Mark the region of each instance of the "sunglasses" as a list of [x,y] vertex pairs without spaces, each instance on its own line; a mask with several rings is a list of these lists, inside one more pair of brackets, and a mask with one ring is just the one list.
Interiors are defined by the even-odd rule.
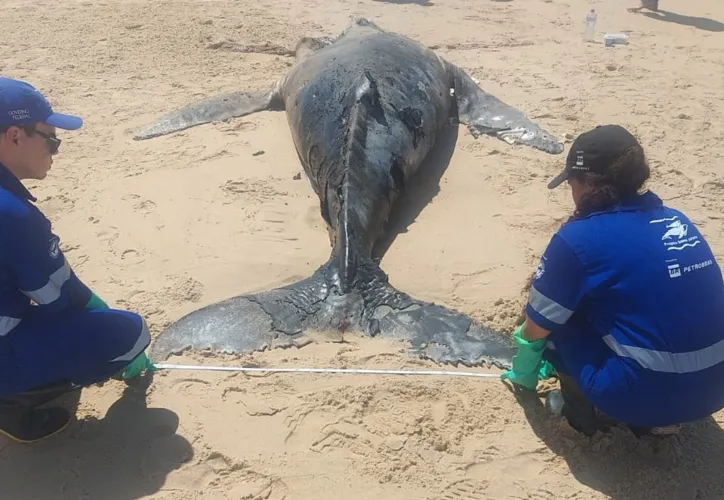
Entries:
[[62,141],[56,137],[42,132],[36,129],[35,128],[34,133],[39,135],[45,139],[51,154],[56,154]]

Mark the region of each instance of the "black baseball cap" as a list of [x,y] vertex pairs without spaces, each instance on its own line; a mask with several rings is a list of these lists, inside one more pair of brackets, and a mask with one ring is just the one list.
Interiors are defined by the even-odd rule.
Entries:
[[595,128],[579,135],[573,143],[567,156],[564,170],[548,184],[548,189],[553,189],[568,179],[573,174],[581,174],[589,172],[601,174],[605,173],[606,169],[627,150],[632,147],[642,147],[637,139],[621,125],[600,125]]

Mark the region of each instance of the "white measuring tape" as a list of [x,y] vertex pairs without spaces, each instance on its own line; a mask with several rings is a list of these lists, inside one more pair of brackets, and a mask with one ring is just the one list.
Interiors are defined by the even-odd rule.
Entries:
[[500,374],[456,371],[432,370],[400,370],[378,369],[348,369],[326,368],[277,368],[243,367],[210,366],[198,365],[184,365],[163,363],[155,364],[158,369],[179,370],[204,371],[251,372],[280,373],[324,373],[349,374],[404,375],[433,376],[452,376],[494,379],[500,379]]

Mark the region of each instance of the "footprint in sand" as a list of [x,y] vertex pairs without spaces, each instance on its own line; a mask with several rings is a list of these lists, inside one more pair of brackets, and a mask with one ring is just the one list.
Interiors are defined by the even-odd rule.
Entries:
[[256,479],[245,480],[227,491],[228,498],[250,500],[283,500],[287,498],[289,493],[289,488],[282,480],[276,479],[272,479],[263,476]]
[[724,198],[724,181],[714,180],[716,181],[709,181],[705,182],[702,186],[702,193],[710,196],[714,196],[720,198]]
[[121,255],[121,259],[127,262],[134,263],[140,263],[145,260],[139,253],[139,252],[134,249],[128,249],[123,251]]
[[190,378],[184,378],[172,382],[171,387],[174,391],[185,396],[200,397],[208,395],[208,391],[207,387],[211,384],[208,382],[200,379]]
[[168,489],[180,491],[193,490],[202,490],[217,484],[224,478],[243,470],[244,465],[233,461],[219,453],[213,452],[208,456],[199,460],[192,464],[187,465],[170,474],[164,486]]
[[260,203],[270,199],[274,199],[289,195],[286,191],[277,190],[273,184],[278,184],[281,179],[271,178],[273,179],[253,179],[229,180],[221,186],[223,190],[231,195],[242,198],[249,201]]
[[156,203],[150,200],[146,200],[142,199],[140,195],[130,193],[123,196],[121,200],[128,201],[134,201],[133,208],[135,211],[140,212],[146,214],[150,213],[156,209]]
[[97,236],[99,240],[105,243],[110,247],[113,247],[113,245],[119,236],[119,230],[115,227],[111,226],[98,232]]
[[472,478],[484,480],[496,477],[504,477],[506,472],[510,470],[517,470],[516,474],[521,477],[526,476],[536,476],[541,474],[544,469],[544,465],[542,461],[529,454],[521,454],[503,462],[495,459],[498,455],[491,451],[490,456],[494,459],[468,464],[465,468],[465,475]]
[[305,451],[315,444],[316,436],[319,436],[324,428],[331,423],[329,413],[323,410],[310,410],[305,408],[301,408],[285,419],[285,423],[289,431],[284,441],[285,445],[289,450],[296,451]]
[[192,464],[185,466],[170,474],[165,484],[164,489],[180,491],[202,491],[212,487],[222,486],[226,493],[226,498],[231,498],[247,500],[283,500],[289,495],[289,488],[282,480],[262,474],[250,468],[248,464],[234,460],[218,452],[213,452]]
[[[515,498],[519,497],[543,500],[548,500],[547,491],[539,488],[534,491],[530,491],[518,482],[524,478],[535,478],[536,484],[544,484],[552,479],[545,471],[545,464],[542,456],[537,451],[530,453],[522,453],[512,457],[501,459],[494,458],[490,460],[471,463],[465,467],[465,475],[468,481],[475,481],[487,484],[486,496],[474,497],[459,497],[461,498],[482,499]],[[510,471],[515,471],[515,475],[511,476]],[[497,457],[493,452],[492,456]]]
[[493,500],[493,497],[489,496],[485,491],[488,486],[488,482],[466,479],[447,484],[441,494],[435,497],[435,500]]
[[43,211],[47,217],[52,219],[57,214],[72,211],[75,205],[75,201],[63,194],[60,194],[55,196],[49,196],[42,201]]
[[143,200],[133,205],[134,210],[145,214],[149,214],[155,210],[156,206],[155,202],[148,200]]
[[320,436],[310,447],[311,451],[320,452],[324,451],[329,452],[335,449],[340,450],[362,457],[368,457],[376,455],[376,451],[384,441],[382,438],[365,430],[362,426],[357,425],[347,421],[340,420],[339,422],[325,426],[321,429]]
[[238,387],[229,387],[224,389],[222,395],[222,399],[227,402],[241,405],[249,416],[256,417],[273,416],[287,409],[288,405],[284,404],[284,400],[280,399],[276,400],[272,398],[261,398],[257,395],[250,397],[246,395],[245,389]]
[[287,408],[286,406],[276,403],[277,404],[261,401],[241,401],[245,408],[246,413],[250,416],[260,417],[267,416],[273,416],[281,412]]

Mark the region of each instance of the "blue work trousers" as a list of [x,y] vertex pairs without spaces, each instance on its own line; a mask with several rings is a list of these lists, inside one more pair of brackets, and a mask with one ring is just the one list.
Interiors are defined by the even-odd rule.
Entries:
[[144,319],[135,313],[112,309],[72,311],[52,314],[37,314],[24,319],[4,337],[0,337],[0,398],[16,395],[25,391],[60,382],[70,382],[83,386],[88,386],[108,379],[117,374],[150,345],[150,336]]
[[568,323],[551,334],[548,339],[551,346],[544,351],[544,356],[558,372],[569,376],[589,403],[609,417],[629,425],[648,428],[690,422],[704,418],[724,408],[724,362],[699,372],[683,374],[655,371],[641,367],[635,360],[618,356],[605,344],[600,334],[586,322],[571,318]]

